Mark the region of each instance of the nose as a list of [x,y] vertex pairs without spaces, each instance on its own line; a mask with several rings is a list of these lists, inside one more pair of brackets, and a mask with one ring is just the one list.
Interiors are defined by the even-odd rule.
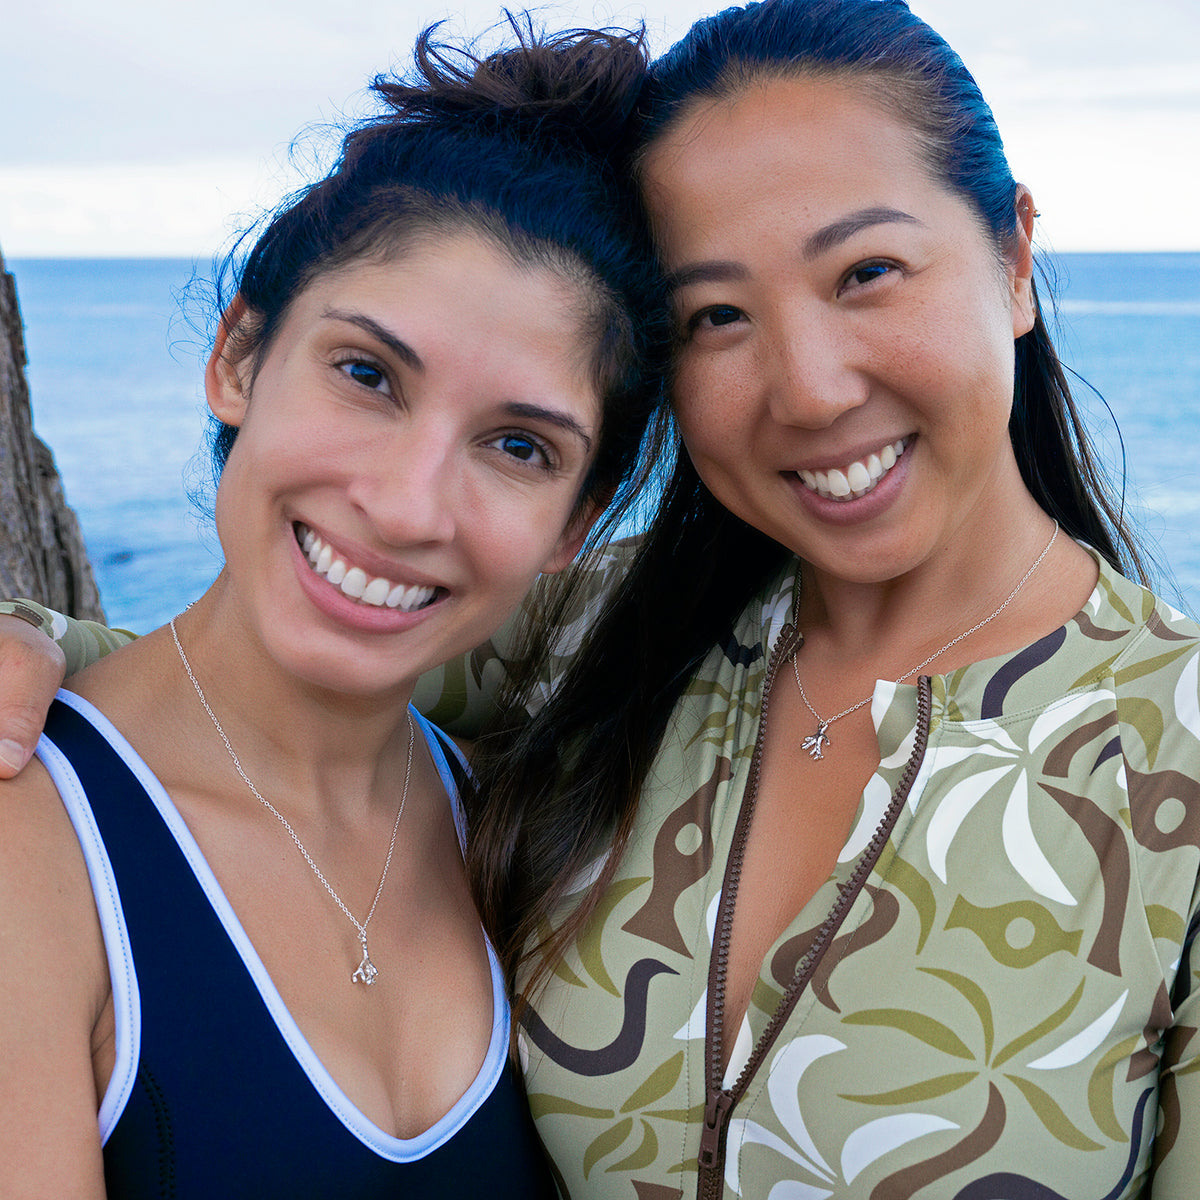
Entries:
[[369,446],[362,466],[349,485],[350,498],[387,544],[397,546],[435,544],[450,541],[457,527],[457,509],[463,498],[462,480],[458,478],[458,460],[451,431],[439,427],[436,421],[401,420],[392,436],[378,438]]
[[853,334],[807,305],[804,311],[794,310],[776,324],[771,336],[763,340],[764,367],[763,377],[768,411],[778,424],[813,429],[828,428],[843,414],[864,404],[869,396],[869,382]]

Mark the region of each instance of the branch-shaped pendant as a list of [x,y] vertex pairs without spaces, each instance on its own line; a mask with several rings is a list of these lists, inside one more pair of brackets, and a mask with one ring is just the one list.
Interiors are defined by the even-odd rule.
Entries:
[[379,972],[370,959],[365,933],[359,937],[362,948],[362,959],[356,970],[352,973],[351,978],[352,983],[360,983],[366,986],[374,985]]
[[828,722],[820,720],[815,733],[804,738],[802,742],[802,749],[806,750],[814,761],[823,759],[824,755],[823,750],[831,742],[827,735]]

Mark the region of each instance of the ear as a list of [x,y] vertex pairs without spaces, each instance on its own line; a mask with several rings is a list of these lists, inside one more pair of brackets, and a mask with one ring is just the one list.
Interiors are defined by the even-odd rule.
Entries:
[[219,319],[214,345],[206,366],[205,375],[206,399],[210,410],[217,419],[228,425],[239,427],[244,419],[249,398],[247,386],[243,378],[244,366],[231,360],[231,338],[238,324],[246,319],[247,308],[239,293]]
[[595,523],[607,505],[607,498],[586,504],[569,522],[551,556],[541,569],[542,574],[553,574],[564,570],[575,558]]
[[1036,303],[1033,292],[1033,250],[1032,245],[1036,207],[1029,189],[1023,185],[1018,185],[1015,193],[1016,229],[1008,254],[1008,272],[1012,294],[1013,339],[1021,337],[1032,329],[1036,318]]

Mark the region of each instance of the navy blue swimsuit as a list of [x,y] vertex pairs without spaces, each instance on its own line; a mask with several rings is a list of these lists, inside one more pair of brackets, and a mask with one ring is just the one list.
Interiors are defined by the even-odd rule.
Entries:
[[[355,1108],[319,1062],[287,1010],[187,828],[156,778],[112,725],[85,700],[60,692],[38,752],[57,784],[84,850],[105,938],[116,1022],[116,1065],[99,1114],[109,1198],[303,1198],[464,1197],[486,1194],[489,1200],[553,1197],[555,1193],[520,1090],[506,1059],[510,1016],[500,974],[492,955],[495,1020],[488,1056],[470,1089],[431,1129],[413,1139],[398,1139],[382,1131]],[[457,794],[447,752],[433,728],[415,713],[453,802]]]

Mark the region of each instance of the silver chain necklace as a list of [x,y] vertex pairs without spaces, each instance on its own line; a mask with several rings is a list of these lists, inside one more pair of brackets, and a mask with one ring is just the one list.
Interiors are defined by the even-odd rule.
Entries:
[[[831,743],[826,731],[832,723],[858,710],[871,701],[874,692],[827,719],[821,717],[806,696],[800,678],[798,663],[798,649],[791,660],[800,698],[818,723],[814,733],[804,738],[801,745],[815,762],[824,758],[824,749]],[[958,643],[970,636],[999,616],[1011,603],[1048,554],[1057,537],[1059,526],[1056,520],[1051,538],[1037,558],[1001,605],[988,616],[954,638],[892,682],[899,684]],[[793,605],[794,609],[798,602],[798,595]]]
[[382,873],[366,918],[360,923],[330,884],[305,847],[291,824],[275,806],[261,794],[241,765],[229,739],[208,702],[181,644],[174,616],[170,622],[170,628],[180,659],[202,705],[220,737],[239,775],[256,799],[279,820],[311,869],[339,908],[357,930],[362,952],[361,962],[351,975],[351,982],[369,986],[375,983],[379,973],[369,956],[367,941],[367,927],[375,911],[383,889],[392,859],[399,826],[406,802],[411,772],[415,734],[411,713],[406,711],[409,735],[405,776],[402,792]]

